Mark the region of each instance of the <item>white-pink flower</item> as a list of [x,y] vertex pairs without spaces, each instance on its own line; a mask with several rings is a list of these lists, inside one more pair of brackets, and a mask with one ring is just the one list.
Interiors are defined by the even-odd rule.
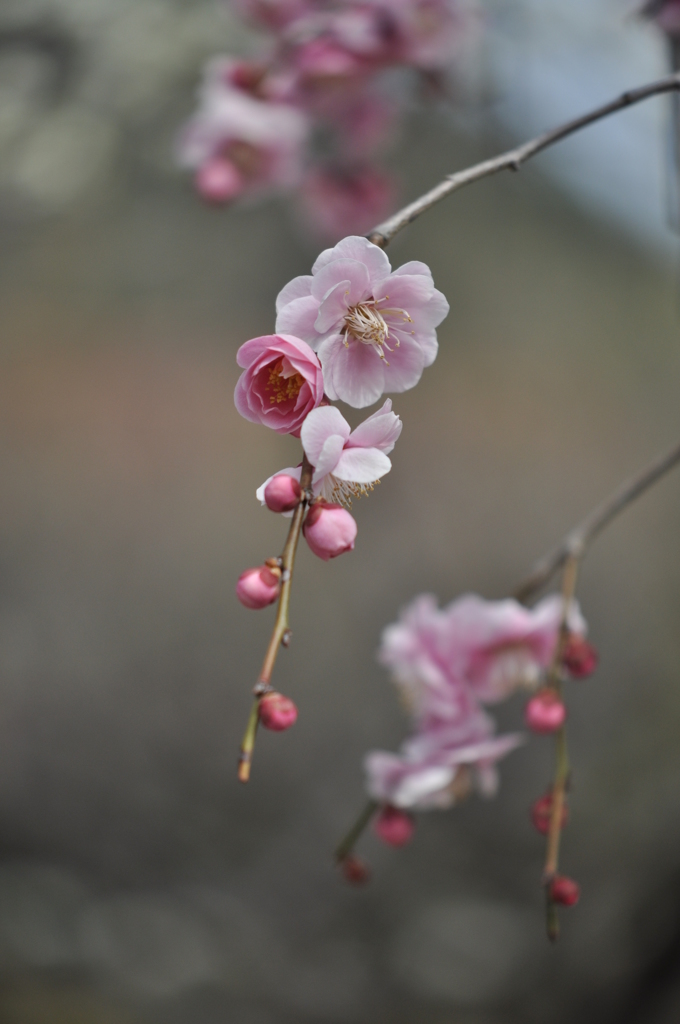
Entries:
[[[300,435],[305,454],[314,468],[312,488],[315,497],[323,497],[329,502],[351,506],[352,499],[368,492],[392,468],[389,456],[402,430],[402,420],[392,410],[391,400],[387,399],[380,410],[370,416],[353,431],[337,408],[330,406],[322,406],[311,411],[304,421]],[[279,471],[299,480],[301,473],[300,466]],[[257,498],[264,504],[264,492],[271,477],[257,489]]]
[[384,392],[407,391],[419,381],[424,368],[434,362],[438,347],[436,328],[448,313],[449,307],[444,295],[435,288],[430,270],[423,262],[411,261],[392,273],[389,261],[382,249],[360,236],[350,236],[320,254],[313,267],[311,275],[297,277],[284,287],[277,298],[276,331],[300,337],[316,350],[323,368],[326,393],[332,399],[340,399],[359,409],[377,401]]
[[[393,671],[397,681],[405,690],[424,717],[436,717],[439,695],[452,688],[457,692],[463,684],[476,700],[491,703],[504,699],[520,686],[535,687],[554,654],[562,612],[562,599],[557,595],[548,596],[530,610],[513,600],[487,601],[476,595],[464,595],[441,610],[432,595],[422,595],[403,610],[398,622],[386,628],[383,634],[379,660]],[[586,626],[577,604],[573,602],[568,616],[571,632],[585,636]]]
[[404,743],[399,754],[377,751],[369,753],[364,761],[369,795],[375,800],[401,808],[428,809],[449,807],[466,796],[473,785],[484,795],[492,796],[497,788],[496,761],[522,743],[521,735],[494,736],[494,722],[482,710],[472,710],[461,721],[449,726],[419,732]]

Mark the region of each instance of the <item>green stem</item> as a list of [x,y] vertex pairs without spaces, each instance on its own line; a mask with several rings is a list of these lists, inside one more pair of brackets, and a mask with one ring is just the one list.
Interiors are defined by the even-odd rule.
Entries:
[[348,857],[361,835],[373,816],[378,807],[377,801],[369,800],[362,810],[354,824],[343,839],[338,845],[335,851],[335,859],[339,864]]

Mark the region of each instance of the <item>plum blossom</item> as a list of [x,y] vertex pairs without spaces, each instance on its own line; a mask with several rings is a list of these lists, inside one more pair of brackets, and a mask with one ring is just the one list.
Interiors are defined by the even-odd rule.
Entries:
[[364,761],[369,795],[374,799],[400,808],[445,809],[466,797],[473,785],[485,796],[493,796],[497,787],[496,761],[522,743],[522,738],[517,735],[494,736],[494,723],[482,710],[471,710],[461,721],[454,725],[418,732],[403,744],[398,755],[380,750],[369,753]]
[[[398,621],[383,632],[380,660],[393,670],[398,681],[416,705],[425,701],[425,713],[430,714],[440,690],[464,682],[476,699],[486,703],[494,703],[507,697],[519,686],[536,688],[554,653],[562,614],[562,601],[558,595],[548,596],[530,610],[513,600],[487,601],[476,595],[464,595],[441,610],[432,595],[422,595],[404,609]],[[583,636],[587,627],[577,604],[573,601],[567,622],[574,635]],[[423,692],[423,680],[428,681],[429,687]]]
[[[180,165],[196,171],[199,190],[220,175],[230,180],[229,199],[244,194],[255,194],[271,188],[290,188],[300,181],[302,170],[302,148],[308,133],[307,117],[301,112],[284,103],[274,101],[260,94],[264,73],[227,58],[218,58],[209,63],[199,98],[199,108],[181,132],[177,146],[177,154]],[[207,190],[207,198],[214,199],[214,194]]]
[[[366,419],[354,431],[336,407],[323,406],[310,412],[303,423],[300,436],[304,450],[314,469],[312,488],[314,496],[351,507],[352,499],[368,493],[391,468],[391,461],[388,457],[401,433],[402,422],[399,416],[392,412],[392,402],[388,398],[381,408]],[[262,504],[266,504],[265,491],[273,477],[269,477],[255,493]],[[299,481],[301,474],[301,467],[284,469],[274,476],[286,474]]]
[[234,397],[236,408],[244,418],[270,427],[279,433],[288,433],[298,436],[304,419],[323,399],[324,385],[321,367],[315,354],[306,343],[292,336],[278,334],[259,337],[245,343],[238,349],[237,362],[244,370],[237,383]]
[[411,261],[392,273],[388,258],[382,249],[360,236],[350,236],[320,254],[309,275],[295,278],[284,287],[277,298],[276,331],[301,337],[318,353],[323,369],[327,395],[332,399],[340,399],[357,408],[365,407],[378,400],[383,393],[406,391],[418,383],[424,368],[434,362],[438,346],[436,328],[448,313],[449,307],[444,295],[435,289],[430,270],[423,262]]

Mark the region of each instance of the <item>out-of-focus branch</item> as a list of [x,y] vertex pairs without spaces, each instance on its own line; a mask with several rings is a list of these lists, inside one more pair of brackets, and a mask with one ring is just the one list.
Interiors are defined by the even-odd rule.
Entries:
[[644,493],[680,462],[680,443],[668,452],[656,458],[638,474],[627,481],[586,516],[583,521],[571,530],[555,549],[538,562],[528,577],[523,580],[515,590],[513,596],[520,601],[528,600],[547,583],[570,556],[580,558],[594,538],[637,498]]
[[581,116],[551,130],[509,151],[452,174],[426,193],[374,228],[367,236],[375,245],[385,248],[397,233],[443,199],[464,186],[504,170],[518,171],[525,162],[543,150],[597,121],[656,95],[680,91],[680,73],[676,73],[636,89],[628,90],[613,100]]
[[297,547],[305,514],[310,498],[313,469],[305,454],[303,458],[300,482],[302,497],[294,512],[286,541],[280,561],[281,573],[281,589],[279,597],[276,619],[258,681],[254,688],[254,699],[242,743],[238,765],[238,779],[244,783],[249,780],[254,746],[258,723],[258,708],[261,697],[271,689],[271,677],[280,647],[289,645],[291,633],[289,625],[289,609],[292,578]]

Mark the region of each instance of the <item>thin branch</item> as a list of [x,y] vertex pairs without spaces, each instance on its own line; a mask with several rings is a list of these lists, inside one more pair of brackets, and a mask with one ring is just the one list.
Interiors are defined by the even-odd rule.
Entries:
[[339,864],[351,854],[355,845],[372,818],[378,807],[378,803],[371,799],[366,804],[353,825],[345,836],[337,846],[335,852],[335,860]]
[[253,691],[254,699],[241,746],[238,767],[238,779],[245,784],[249,779],[253,752],[257,730],[259,701],[263,695],[271,690],[271,678],[280,646],[289,646],[291,634],[289,623],[289,610],[292,579],[296,553],[305,513],[311,497],[311,486],[313,469],[305,454],[303,458],[300,482],[302,497],[294,512],[286,541],[280,561],[281,573],[281,589],[279,597],[276,619],[259,677]]
[[515,590],[513,595],[517,600],[525,602],[545,585],[570,556],[581,557],[594,538],[615,518],[633,502],[680,462],[680,443],[668,452],[656,458],[638,474],[627,481],[585,517],[583,521],[570,531],[555,549],[538,562],[529,576],[523,580]]
[[[559,936],[559,920],[556,907],[550,891],[551,884],[558,871],[560,845],[566,792],[569,779],[569,761],[566,728],[564,724],[557,732],[555,740],[555,774],[551,794],[551,810],[546,845],[546,855],[543,876],[543,883],[546,889],[546,926],[549,940],[555,943]],[[579,555],[573,554],[565,562],[562,583],[562,611],[559,631],[551,664],[548,673],[547,683],[561,693],[561,665],[569,634],[569,622],[570,612],[575,595],[579,564]]]
[[397,233],[429,209],[460,188],[479,180],[504,170],[518,171],[525,162],[541,151],[595,122],[654,96],[670,92],[680,92],[680,73],[675,73],[636,89],[628,90],[613,100],[591,111],[494,158],[489,159],[450,175],[436,186],[373,229],[367,237],[375,244],[385,248]]

